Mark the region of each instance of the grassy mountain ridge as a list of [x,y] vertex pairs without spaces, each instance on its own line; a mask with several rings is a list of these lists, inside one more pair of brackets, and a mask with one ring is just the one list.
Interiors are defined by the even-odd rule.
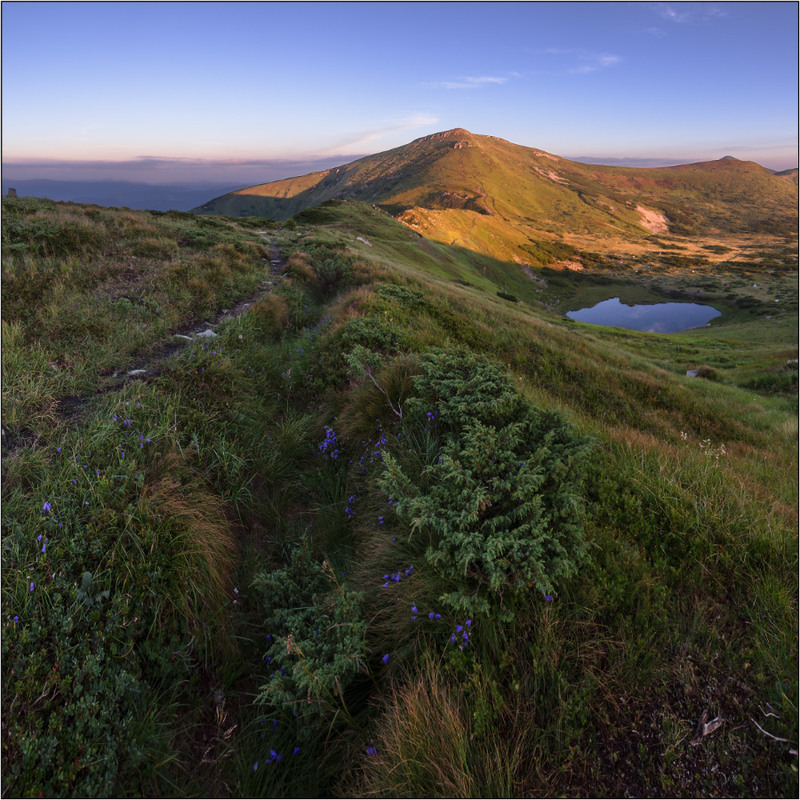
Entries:
[[[627,277],[541,269],[533,281],[511,261],[422,237],[373,204],[342,199],[304,210],[281,228],[259,219],[129,211],[17,198],[3,200],[3,794],[63,796],[797,796],[797,720],[797,270],[741,262],[697,276],[669,269]],[[562,302],[604,291],[658,296],[658,291],[707,292],[728,303],[722,325],[668,336],[572,323],[560,316]]]
[[262,216],[283,220],[305,208],[333,199],[352,198],[379,205],[428,238],[458,244],[499,258],[531,262],[526,246],[535,241],[568,241],[577,236],[591,234],[600,252],[616,252],[624,242],[655,251],[646,241],[651,234],[690,238],[713,233],[737,235],[759,233],[796,237],[796,186],[755,163],[731,159],[661,168],[608,167],[575,162],[499,139],[456,129],[422,138],[401,147],[361,159],[331,170],[238,190],[196,208],[196,212]]

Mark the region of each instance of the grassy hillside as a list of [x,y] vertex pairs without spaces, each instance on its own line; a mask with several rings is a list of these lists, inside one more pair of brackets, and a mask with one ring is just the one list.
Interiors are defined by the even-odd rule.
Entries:
[[[457,129],[422,138],[402,147],[354,161],[339,168],[245,188],[210,201],[195,210],[201,214],[254,215],[283,220],[307,208],[332,199],[352,198],[379,205],[427,238],[458,245],[505,260],[536,266],[551,263],[572,266],[597,253],[617,256],[622,253],[658,255],[664,246],[649,241],[654,233],[700,257],[699,246],[715,243],[709,237],[761,234],[769,238],[796,237],[797,184],[756,164],[732,159],[654,169],[626,168],[584,164],[499,139]],[[558,245],[556,252],[543,252],[542,244]]]
[[[797,796],[797,273],[786,260],[732,259],[699,275],[674,264],[623,276],[604,270],[524,272],[514,263],[421,237],[370,203],[332,202],[300,213],[280,229],[256,219],[129,211],[18,198],[3,200],[3,463],[2,700],[3,794],[11,796]],[[661,335],[578,324],[560,317],[564,304],[607,291],[645,300],[673,293],[708,293],[726,309],[718,325],[681,334]]]

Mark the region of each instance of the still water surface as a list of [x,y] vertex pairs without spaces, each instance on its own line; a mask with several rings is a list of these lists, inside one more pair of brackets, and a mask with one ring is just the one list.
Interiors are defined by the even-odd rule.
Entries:
[[624,304],[616,297],[599,303],[592,307],[567,312],[566,316],[577,321],[607,326],[615,326],[637,330],[664,333],[672,333],[706,325],[712,319],[722,314],[711,306],[692,303],[676,302],[628,305]]

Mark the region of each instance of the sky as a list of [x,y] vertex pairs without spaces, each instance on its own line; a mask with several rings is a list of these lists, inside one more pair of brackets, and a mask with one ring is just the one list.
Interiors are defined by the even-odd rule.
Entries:
[[305,173],[397,147],[428,134],[459,127],[573,159],[644,166],[707,160],[729,155],[779,170],[798,166],[798,4],[793,2],[671,3],[489,2],[132,2],[2,2],[2,156],[4,177],[169,182],[230,181],[244,185]]

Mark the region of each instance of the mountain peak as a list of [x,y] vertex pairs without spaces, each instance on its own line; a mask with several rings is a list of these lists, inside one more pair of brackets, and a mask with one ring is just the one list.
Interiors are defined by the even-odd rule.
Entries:
[[[756,223],[765,230],[796,231],[796,191],[793,179],[778,178],[757,165],[732,159],[657,169],[639,168],[635,177],[623,167],[585,165],[492,137],[454,128],[416,139],[413,143],[359,159],[335,170],[262,184],[225,195],[202,206],[203,213],[286,219],[307,208],[332,200],[355,199],[381,207],[422,235],[505,259],[528,261],[539,242],[600,231],[618,241],[638,241],[641,236],[652,233],[652,220],[668,216],[669,232],[682,235],[711,224],[732,233],[751,231]],[[691,214],[683,209],[682,197],[689,192],[695,199]]]
[[433,141],[437,141],[452,138],[458,138],[471,137],[474,135],[465,129],[461,128],[456,128],[428,135],[415,140],[416,142]]

